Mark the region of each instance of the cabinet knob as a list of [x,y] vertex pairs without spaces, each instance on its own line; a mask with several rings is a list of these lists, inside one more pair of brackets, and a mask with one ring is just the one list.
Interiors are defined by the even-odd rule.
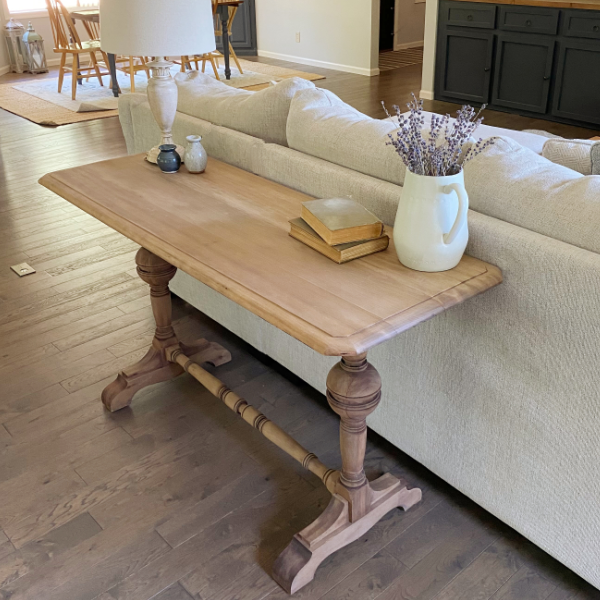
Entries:
[[544,76],[544,81],[546,81],[550,80],[550,76]]
[[596,25],[594,26],[593,27],[593,31],[596,32],[600,31],[600,26]]
[[531,27],[533,24],[531,20],[527,20],[525,23],[525,24],[527,27]]
[[472,22],[474,19],[473,15],[471,14],[470,13],[467,17],[467,21]]
[[485,67],[484,70],[485,72],[489,72],[490,70],[490,68],[489,67]]

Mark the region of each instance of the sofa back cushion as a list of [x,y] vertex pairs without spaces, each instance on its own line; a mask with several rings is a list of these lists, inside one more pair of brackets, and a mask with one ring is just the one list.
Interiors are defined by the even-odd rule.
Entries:
[[234,88],[198,71],[185,74],[181,73],[176,76],[179,93],[178,111],[185,114],[256,137],[268,142],[287,146],[286,125],[292,99],[299,90],[315,88],[312,82],[299,78],[286,79],[275,85],[257,92]]
[[386,145],[389,134],[397,129],[394,123],[369,117],[341,101],[334,93],[318,88],[299,91],[292,101],[287,126],[287,138],[289,147],[304,153],[388,182],[403,186],[406,168],[391,146]]
[[[549,134],[545,133],[545,135],[537,134],[532,131],[519,131],[481,124],[475,131],[473,135],[473,139],[485,139],[498,136],[507,137],[517,141],[520,145],[530,149],[541,155]],[[432,117],[435,113],[423,111],[424,128],[430,130]],[[456,122],[455,118],[451,116],[450,123],[452,124]],[[395,116],[392,120],[397,120]]]
[[465,180],[470,199],[470,206],[476,211],[593,252],[600,253],[600,176],[593,175],[586,177],[568,168],[555,164],[508,138],[497,138],[496,143],[467,164],[465,168]]

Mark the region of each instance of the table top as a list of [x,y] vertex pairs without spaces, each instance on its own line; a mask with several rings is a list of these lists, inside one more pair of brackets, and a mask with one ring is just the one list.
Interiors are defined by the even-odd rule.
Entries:
[[288,235],[290,219],[300,216],[301,204],[311,197],[212,158],[204,175],[190,175],[183,167],[179,173],[166,176],[140,154],[91,164],[46,175],[40,180],[41,184],[180,269],[322,354],[336,356],[359,354],[413,326],[500,283],[502,279],[499,269],[467,255],[456,268],[442,273],[422,273],[405,268],[399,263],[392,243],[387,251],[341,265],[336,264]]
[[85,20],[89,21],[98,22],[99,24],[99,9],[88,9],[84,10],[74,10],[70,11],[70,14],[73,19]]
[[[71,17],[75,19],[99,22],[99,9],[83,9],[81,10],[74,10],[70,11]],[[218,5],[231,6],[238,6],[242,4],[246,0],[218,0]]]

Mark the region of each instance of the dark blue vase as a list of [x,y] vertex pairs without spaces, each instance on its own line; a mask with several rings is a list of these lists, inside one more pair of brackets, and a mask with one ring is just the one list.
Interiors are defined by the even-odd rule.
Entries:
[[159,145],[160,152],[157,158],[157,163],[163,173],[175,173],[180,169],[181,163],[181,157],[176,151],[176,145],[171,144]]

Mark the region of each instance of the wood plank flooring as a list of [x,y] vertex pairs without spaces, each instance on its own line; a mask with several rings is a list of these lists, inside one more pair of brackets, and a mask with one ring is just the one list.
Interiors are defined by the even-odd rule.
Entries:
[[[140,392],[131,408],[110,416],[103,410],[98,394],[120,368],[142,356],[153,333],[147,290],[133,272],[135,245],[36,184],[45,172],[124,154],[126,150],[117,118],[47,129],[0,110],[0,538],[0,600],[279,600],[287,597],[268,576],[273,560],[296,532],[319,515],[329,498],[322,485],[230,412],[188,376]],[[403,476],[424,490],[424,501],[407,513],[395,511],[357,542],[325,561],[314,582],[297,594],[296,599],[352,600],[588,600],[600,598],[599,592],[376,435],[370,434],[366,464],[371,478],[386,470]],[[204,336],[220,342],[233,352],[233,362],[220,368],[218,376],[329,463],[338,464],[337,419],[317,392],[181,301],[174,303],[178,330],[183,340]],[[373,79],[328,71],[324,85],[364,112],[381,117],[379,100],[405,102],[410,91],[419,89],[418,67],[406,67]],[[577,136],[587,132],[546,123],[535,123],[497,113],[503,125],[544,127]],[[9,269],[9,265],[29,261],[39,272],[20,280]]]

